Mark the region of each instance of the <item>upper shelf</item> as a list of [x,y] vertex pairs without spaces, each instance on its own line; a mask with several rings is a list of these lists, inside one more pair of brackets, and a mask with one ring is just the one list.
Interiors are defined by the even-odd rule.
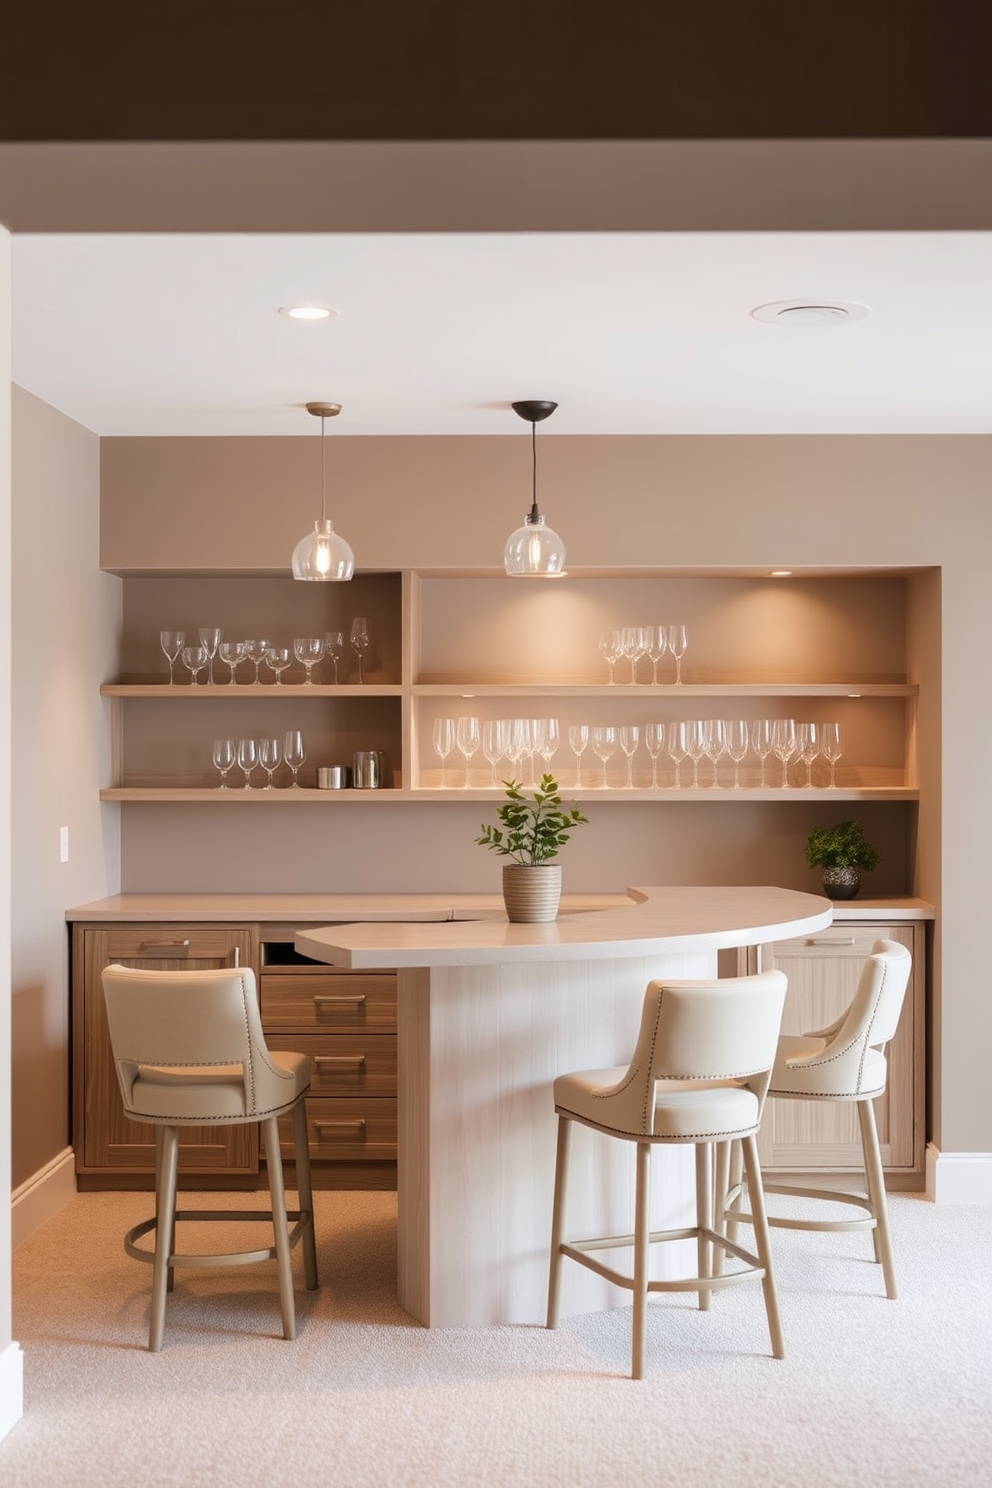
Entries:
[[308,684],[296,683],[204,684],[194,686],[188,683],[165,684],[151,683],[105,683],[100,686],[100,695],[117,698],[160,698],[172,700],[204,698],[218,699],[271,698],[286,698],[295,702],[302,698],[340,697],[401,696],[405,689],[399,684]]

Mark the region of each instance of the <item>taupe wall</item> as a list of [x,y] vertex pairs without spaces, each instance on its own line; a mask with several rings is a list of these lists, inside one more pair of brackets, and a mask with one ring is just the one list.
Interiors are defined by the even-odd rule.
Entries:
[[[10,844],[10,588],[11,566],[10,524],[11,520],[10,313],[11,258],[9,233],[0,225],[0,555],[0,633],[3,639],[0,649],[0,840]],[[10,901],[12,853],[7,851],[0,862],[0,1371],[4,1370],[3,1358],[13,1356],[10,1288],[11,1216],[6,1197],[11,1190],[10,1086],[7,1074],[11,1058],[10,1014]],[[12,1420],[20,1410],[21,1385],[19,1368],[16,1385],[0,1381],[0,1435],[4,1430],[8,1414]]]
[[[97,545],[99,493],[99,441],[93,434],[17,387],[13,388],[12,657],[12,911],[12,1077],[13,1185],[16,1189],[68,1145],[68,1004],[65,908],[119,888],[119,808],[99,803],[96,792],[109,758],[109,717],[98,684],[116,674],[120,615],[120,581],[99,571]],[[69,827],[69,862],[59,862],[59,827]]]

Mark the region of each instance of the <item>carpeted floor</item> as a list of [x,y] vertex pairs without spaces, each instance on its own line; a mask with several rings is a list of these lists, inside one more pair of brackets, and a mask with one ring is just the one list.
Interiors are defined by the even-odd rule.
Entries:
[[[395,1302],[395,1195],[323,1193],[317,1195],[319,1293],[298,1292],[299,1336],[293,1344],[281,1339],[273,1264],[181,1275],[168,1304],[165,1347],[158,1356],[146,1352],[149,1270],[123,1255],[122,1232],[149,1211],[148,1195],[81,1195],[14,1253],[15,1336],[25,1348],[26,1416],[0,1446],[2,1488],[200,1488],[470,1488],[708,1485],[732,1488],[916,1488],[979,1488],[992,1478],[992,1209],[937,1208],[916,1195],[891,1197],[900,1300],[886,1301],[867,1235],[774,1234],[787,1359],[770,1358],[759,1286],[737,1288],[700,1315],[690,1295],[657,1299],[650,1311],[648,1380],[629,1380],[629,1311],[568,1319],[555,1334],[536,1326],[429,1332],[413,1322]],[[243,1196],[217,1196],[216,1203],[243,1203]]]

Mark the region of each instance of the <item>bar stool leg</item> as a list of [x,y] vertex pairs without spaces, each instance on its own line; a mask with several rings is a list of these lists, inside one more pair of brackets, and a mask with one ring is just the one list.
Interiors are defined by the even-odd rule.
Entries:
[[632,1348],[632,1379],[644,1378],[646,1363],[646,1318],[649,1270],[650,1200],[650,1178],[651,1144],[638,1141],[636,1149],[636,1177]]
[[894,1300],[898,1297],[890,1232],[888,1223],[887,1202],[873,1104],[871,1100],[861,1100],[857,1105],[864,1157],[866,1182],[875,1222],[872,1232],[876,1260],[882,1265],[887,1298]]
[[172,1268],[170,1261],[174,1251],[176,1193],[178,1158],[178,1128],[171,1126],[158,1126],[156,1130],[156,1223],[149,1333],[149,1351],[160,1352],[163,1342],[167,1291],[171,1289]]
[[305,1284],[308,1290],[317,1290],[318,1282],[315,1241],[315,1221],[305,1099],[301,1098],[293,1108],[294,1139],[298,1195],[300,1209],[309,1213],[311,1219],[301,1235],[304,1259]]
[[[695,1148],[696,1182],[697,1266],[697,1275],[701,1280],[713,1276],[713,1245],[708,1235],[713,1227],[713,1182],[712,1143],[699,1142]],[[712,1297],[711,1288],[701,1287],[698,1292],[698,1310],[709,1310]]]
[[271,1115],[262,1122],[268,1171],[279,1289],[284,1338],[291,1341],[296,1337],[295,1318],[295,1304],[284,1185],[277,1118]]
[[750,1202],[751,1219],[755,1240],[755,1251],[764,1271],[762,1284],[773,1354],[778,1359],[784,1358],[784,1344],[773,1273],[769,1227],[766,1214],[763,1185],[759,1161],[756,1136],[752,1135],[740,1140]]
[[563,1236],[566,1178],[572,1122],[559,1114],[558,1123],[555,1180],[554,1189],[547,1315],[546,1326],[550,1329],[557,1329],[559,1314],[559,1302],[561,1267],[560,1247]]

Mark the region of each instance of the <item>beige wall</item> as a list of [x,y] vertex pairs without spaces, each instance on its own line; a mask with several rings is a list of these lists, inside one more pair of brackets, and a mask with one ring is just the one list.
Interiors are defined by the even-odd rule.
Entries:
[[11,1189],[10,1088],[11,1035],[10,1030],[10,959],[12,846],[10,828],[10,613],[11,541],[10,292],[11,274],[10,234],[0,225],[0,555],[0,718],[0,838],[7,846],[0,862],[0,1437],[20,1412],[20,1370],[9,1374],[4,1362],[16,1356],[12,1338],[10,1272],[11,1244],[11,1214],[6,1198]]

